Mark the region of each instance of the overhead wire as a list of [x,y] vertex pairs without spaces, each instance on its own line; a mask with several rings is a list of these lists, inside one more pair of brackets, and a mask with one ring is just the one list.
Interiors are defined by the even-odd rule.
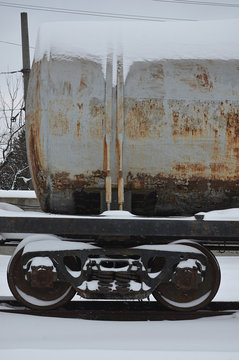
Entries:
[[169,17],[147,16],[129,14],[125,14],[108,12],[104,12],[75,9],[64,8],[60,8],[45,6],[34,5],[30,4],[26,4],[6,2],[0,1],[0,6],[25,9],[37,11],[42,11],[58,13],[63,13],[81,15],[90,16],[103,17],[114,18],[134,20],[149,21],[169,21],[167,20],[176,21],[196,21],[196,19]]
[[204,6],[219,7],[238,8],[239,8],[239,4],[231,3],[220,2],[208,1],[197,1],[189,0],[154,0],[152,1],[158,2],[169,3],[178,4],[195,5]]
[[18,70],[16,71],[2,72],[0,72],[0,75],[5,74],[14,74],[20,72],[22,72],[22,70]]
[[[8,44],[9,45],[22,46],[22,45],[18,43],[12,42],[1,40],[0,39],[0,43]],[[31,46],[29,46],[30,48],[35,49],[35,47]]]

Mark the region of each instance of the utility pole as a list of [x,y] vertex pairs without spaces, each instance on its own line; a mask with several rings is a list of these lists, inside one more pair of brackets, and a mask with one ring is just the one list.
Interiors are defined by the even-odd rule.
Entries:
[[26,106],[26,101],[27,91],[30,73],[30,58],[29,45],[28,26],[27,13],[23,12],[22,14],[21,12],[21,27],[22,47],[22,60],[23,66],[22,70],[24,82],[24,98],[25,108]]

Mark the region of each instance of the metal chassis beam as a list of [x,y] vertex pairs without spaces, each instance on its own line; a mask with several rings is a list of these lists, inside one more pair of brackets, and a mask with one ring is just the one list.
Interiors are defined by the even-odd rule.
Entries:
[[77,217],[65,216],[39,216],[35,216],[20,217],[12,216],[4,217],[0,216],[0,232],[5,233],[33,233],[50,234],[85,237],[98,237],[102,238],[112,237],[113,239],[122,238],[137,237],[143,239],[142,243],[160,243],[177,239],[192,239],[201,240],[206,243],[222,243],[227,241],[233,244],[239,243],[239,221],[207,221],[200,219],[190,220],[158,218],[144,218],[140,217],[124,218],[106,218],[102,216],[85,217],[81,216]]

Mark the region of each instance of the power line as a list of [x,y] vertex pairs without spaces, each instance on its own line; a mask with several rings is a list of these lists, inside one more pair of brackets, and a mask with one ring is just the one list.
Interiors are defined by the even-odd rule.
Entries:
[[[18,43],[11,42],[0,40],[0,44],[1,43],[12,45],[19,46],[21,47],[22,45]],[[35,49],[35,47],[30,46],[30,48]]]
[[0,40],[1,44],[2,43],[13,45],[20,46],[22,45],[15,43],[6,41]]
[[168,17],[146,16],[137,15],[131,14],[125,14],[105,12],[82,10],[63,8],[59,8],[43,6],[39,6],[28,4],[13,3],[5,2],[0,1],[0,6],[15,8],[25,9],[38,11],[42,11],[58,13],[74,14],[79,15],[91,16],[102,17],[115,18],[135,20],[152,21],[165,21],[169,20],[178,21],[196,21],[196,19],[180,18]]
[[231,3],[214,2],[210,1],[209,2],[203,1],[184,0],[152,0],[154,1],[166,3],[181,4],[194,5],[205,6],[222,7],[235,8],[239,8],[239,4]]
[[14,74],[20,72],[24,72],[21,70],[16,71],[4,72],[0,72],[0,74]]
[[6,109],[0,108],[0,111],[4,111],[2,112],[8,111],[12,112],[17,111],[21,111],[25,109],[23,108],[10,109]]

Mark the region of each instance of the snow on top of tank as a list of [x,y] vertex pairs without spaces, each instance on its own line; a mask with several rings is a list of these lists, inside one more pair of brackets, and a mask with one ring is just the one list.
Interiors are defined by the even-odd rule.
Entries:
[[157,22],[135,21],[105,21],[59,22],[45,23],[40,27],[35,54],[35,61],[40,61],[45,55],[49,60],[50,58],[71,60],[78,57],[94,60],[100,63],[105,75],[106,69],[106,58],[111,55],[114,69],[118,55],[122,56],[124,67],[124,72],[125,78],[131,63],[138,61],[153,61],[159,59],[239,59],[239,42],[236,35],[239,29],[239,22],[236,18],[232,20],[208,21],[182,22]]

